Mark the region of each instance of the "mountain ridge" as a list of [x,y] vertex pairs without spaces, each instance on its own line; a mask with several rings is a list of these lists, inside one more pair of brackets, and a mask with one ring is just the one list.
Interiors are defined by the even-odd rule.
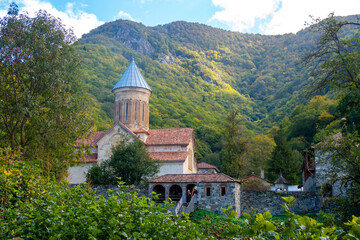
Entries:
[[82,72],[92,105],[90,111],[98,127],[103,130],[111,127],[114,99],[110,91],[134,56],[137,65],[153,91],[150,101],[150,128],[183,127],[191,127],[195,129],[198,138],[199,150],[201,156],[214,152],[220,148],[214,139],[220,138],[223,133],[222,127],[227,113],[234,107],[239,109],[248,134],[266,133],[272,126],[277,125],[296,105],[307,102],[302,95],[303,88],[311,81],[308,71],[300,66],[302,55],[313,48],[313,43],[318,35],[302,30],[295,34],[275,35],[245,34],[215,28],[202,24],[180,21],[148,28],[143,24],[125,20],[117,20],[100,26],[82,37],[75,45],[84,61]]

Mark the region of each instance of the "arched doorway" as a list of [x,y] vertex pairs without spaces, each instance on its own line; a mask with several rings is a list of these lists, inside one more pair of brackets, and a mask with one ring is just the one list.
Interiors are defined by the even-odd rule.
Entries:
[[[186,189],[187,202],[189,202],[191,199],[194,187],[198,185],[194,184],[187,184]],[[190,190],[190,197],[188,197],[188,190]]]
[[[155,200],[157,203],[161,203],[165,201],[165,190],[164,186],[160,185],[156,185],[153,187],[153,191],[158,195],[158,198],[159,199]],[[152,199],[154,200],[154,198]]]
[[195,184],[187,184],[186,189],[186,193],[189,189],[190,191],[191,192],[192,192],[194,187],[197,185]]
[[169,197],[172,201],[177,202],[181,199],[182,195],[182,190],[181,186],[180,186],[176,184],[175,184],[171,186],[169,190]]

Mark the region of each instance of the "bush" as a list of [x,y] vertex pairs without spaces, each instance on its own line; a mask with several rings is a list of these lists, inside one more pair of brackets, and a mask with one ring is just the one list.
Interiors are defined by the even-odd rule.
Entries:
[[1,237],[8,239],[14,238],[35,239],[189,239],[204,238],[197,226],[189,221],[187,217],[179,216],[174,216],[170,210],[172,205],[166,205],[163,207],[154,203],[144,196],[138,197],[136,192],[123,191],[125,187],[120,183],[120,190],[117,194],[110,192],[112,196],[108,200],[101,196],[96,196],[93,190],[82,186],[78,186],[74,188],[67,188],[67,184],[64,183],[59,185],[51,184],[41,198],[17,208],[10,210],[12,217],[4,221],[0,222]]
[[254,179],[252,180],[248,180],[243,182],[242,185],[242,190],[247,191],[268,191],[270,189],[270,185],[263,180],[258,179]]

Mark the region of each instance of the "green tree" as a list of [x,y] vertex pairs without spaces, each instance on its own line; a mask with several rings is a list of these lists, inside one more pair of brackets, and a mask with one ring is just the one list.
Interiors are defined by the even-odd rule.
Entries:
[[139,140],[134,138],[132,141],[123,136],[120,142],[113,150],[111,158],[101,163],[90,168],[87,174],[87,182],[94,184],[116,184],[119,178],[127,184],[129,185],[134,184],[136,185],[144,183],[150,178],[157,174],[160,166],[154,160],[150,158],[146,150],[144,143]]
[[223,154],[222,167],[221,165],[222,172],[231,176],[235,178],[239,178],[245,175],[248,164],[244,155],[247,149],[247,144],[248,142],[245,138],[243,129],[241,124],[241,120],[239,116],[239,109],[232,109],[232,111],[227,115],[225,125],[225,133]]
[[[312,73],[315,77],[312,87],[312,92],[320,91],[329,87],[331,87],[340,93],[341,99],[339,105],[338,110],[342,117],[346,117],[346,125],[343,124],[342,135],[338,134],[330,138],[322,133],[318,136],[324,136],[322,143],[318,146],[319,164],[324,164],[326,167],[325,177],[334,183],[338,181],[348,189],[348,197],[342,199],[341,211],[343,216],[347,216],[360,213],[358,208],[360,201],[359,188],[360,190],[360,156],[359,147],[360,143],[359,132],[359,125],[360,73],[360,48],[358,30],[360,23],[358,18],[354,21],[340,21],[334,18],[333,13],[324,20],[315,20],[318,24],[314,26],[312,30],[322,34],[314,51],[308,54],[305,59],[306,63],[315,64]],[[329,130],[336,128],[333,121]],[[344,35],[345,30],[350,31],[350,34]]]
[[281,170],[283,176],[287,179],[288,182],[294,184],[298,184],[299,179],[298,177],[299,171],[300,173],[301,160],[297,154],[291,149],[286,140],[286,136],[282,127],[281,126],[274,137],[275,144],[277,145],[273,148],[269,162],[267,174],[269,180],[272,181],[276,180],[279,176]]
[[11,4],[8,15],[0,20],[0,146],[15,148],[20,147],[22,151],[22,157],[26,160],[42,159],[41,167],[48,172],[55,172],[58,178],[74,161],[74,145],[77,138],[89,129],[89,119],[85,113],[86,103],[84,94],[78,74],[79,59],[72,44],[76,39],[70,30],[66,30],[59,19],[55,18],[43,11],[39,11],[33,19],[26,14],[18,14],[17,4]]
[[254,172],[257,174],[259,174],[261,170],[265,170],[267,167],[268,162],[271,156],[272,151],[275,146],[275,142],[274,142],[273,138],[268,135],[258,135],[250,139],[249,143],[248,150],[245,155],[246,159],[247,158],[250,165],[250,171]]
[[[340,21],[335,18],[333,13],[323,20],[314,18],[310,30],[320,35],[314,50],[308,53],[304,59],[304,62],[310,66],[314,80],[311,86],[311,92],[317,92],[325,90],[330,86],[336,89],[349,89],[357,91],[360,95],[360,67],[359,63],[360,59],[359,48],[359,41],[358,28],[360,25],[359,19],[356,21]],[[344,30],[349,33],[350,31],[350,34],[345,35]]]

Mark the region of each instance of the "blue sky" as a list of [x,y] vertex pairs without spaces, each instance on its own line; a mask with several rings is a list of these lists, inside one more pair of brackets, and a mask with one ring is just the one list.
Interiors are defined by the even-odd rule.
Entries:
[[[340,16],[359,14],[360,6],[360,0],[246,0],[15,0],[21,10],[26,10],[31,14],[40,9],[44,9],[53,15],[59,17],[69,27],[73,27],[75,33],[78,37],[96,27],[106,22],[113,21],[117,19],[127,19],[140,22],[147,26],[152,26],[169,23],[175,21],[182,20],[192,22],[197,22],[228,30],[250,33],[273,34],[295,33],[305,27],[304,23],[310,21],[309,15],[323,18],[332,12]],[[0,0],[0,16],[5,15],[11,0]]]

